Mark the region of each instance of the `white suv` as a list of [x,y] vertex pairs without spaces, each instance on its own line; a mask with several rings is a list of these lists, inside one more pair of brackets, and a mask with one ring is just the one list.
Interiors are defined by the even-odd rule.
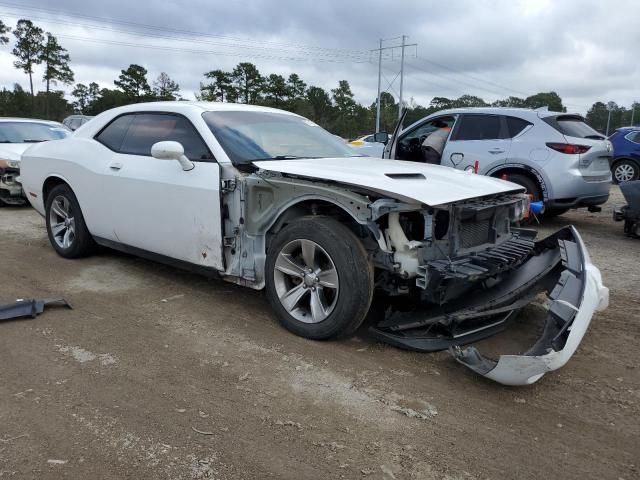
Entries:
[[587,125],[579,115],[539,110],[508,108],[466,108],[441,111],[428,116],[395,134],[393,139],[387,143],[383,157],[414,161],[425,161],[422,144],[425,138],[444,124],[448,125],[449,133],[439,164],[465,170],[477,169],[477,173],[497,177],[505,178],[526,188],[535,200],[543,200],[548,215],[558,215],[572,208],[588,207],[593,211],[608,200],[611,179],[609,163],[612,156],[612,145],[606,138]]

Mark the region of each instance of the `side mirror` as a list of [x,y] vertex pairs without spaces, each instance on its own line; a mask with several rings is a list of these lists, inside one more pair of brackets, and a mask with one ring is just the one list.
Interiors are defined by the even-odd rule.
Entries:
[[179,162],[184,171],[188,171],[193,169],[194,165],[184,154],[184,148],[179,142],[173,141],[161,141],[152,145],[151,152],[152,157],[161,160],[175,160]]
[[374,135],[374,141],[378,143],[382,143],[385,144],[388,142],[389,138],[389,134],[386,132],[376,132]]

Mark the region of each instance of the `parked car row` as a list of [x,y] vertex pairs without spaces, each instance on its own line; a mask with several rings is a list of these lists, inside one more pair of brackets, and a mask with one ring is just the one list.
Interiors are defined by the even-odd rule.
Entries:
[[[606,308],[609,294],[576,229],[569,226],[538,242],[534,232],[513,227],[527,215],[530,200],[520,185],[467,171],[407,160],[414,140],[430,130],[431,118],[404,130],[387,143],[386,159],[363,157],[338,138],[299,115],[268,108],[235,104],[191,102],[161,102],[120,107],[101,114],[66,139],[35,144],[22,155],[21,180],[29,202],[44,217],[51,246],[61,257],[74,258],[90,254],[96,244],[132,253],[264,291],[281,325],[296,334],[312,339],[327,339],[350,335],[360,326],[375,303],[371,332],[376,338],[402,348],[425,351],[449,349],[456,360],[484,377],[509,385],[527,385],[565,364],[576,350],[596,310]],[[549,297],[545,333],[528,353],[488,358],[474,348],[457,348],[503,330],[521,309],[543,292]],[[466,113],[446,112],[443,117],[452,118],[453,144],[468,132]],[[565,154],[571,169],[590,171],[599,156],[574,166],[574,154]],[[515,139],[508,120],[499,115],[500,131]],[[556,144],[567,136],[557,133]]]

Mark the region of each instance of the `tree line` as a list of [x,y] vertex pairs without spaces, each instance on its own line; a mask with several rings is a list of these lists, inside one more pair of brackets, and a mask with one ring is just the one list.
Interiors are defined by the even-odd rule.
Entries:
[[[165,71],[150,83],[147,70],[142,65],[130,64],[113,82],[115,88],[100,87],[96,82],[74,84],[69,102],[62,90],[54,90],[55,85],[72,85],[75,79],[68,51],[60,45],[56,37],[26,19],[20,19],[12,30],[0,20],[0,46],[10,44],[9,33],[15,38],[12,53],[15,57],[14,66],[28,76],[29,92],[16,83],[11,91],[5,87],[0,92],[0,115],[44,118],[59,120],[72,113],[95,115],[108,109],[133,103],[158,100],[181,100],[180,87]],[[215,69],[204,73],[196,96],[197,100],[220,102],[234,102],[274,107],[294,112],[309,118],[333,133],[349,139],[374,131],[376,109],[376,101],[366,106],[356,102],[348,80],[339,80],[335,88],[328,90],[306,83],[296,72],[286,76],[275,73],[263,75],[252,62],[240,62],[230,71]],[[421,106],[411,99],[403,106],[408,110],[405,126],[431,113],[447,108],[492,106],[538,108],[547,106],[550,110],[563,112],[567,110],[558,94],[552,91],[538,93],[525,98],[511,96],[490,103],[477,96],[463,95],[457,98],[434,97],[428,106]],[[587,121],[598,130],[604,132],[609,118],[609,131],[631,123],[632,109],[636,107],[634,122],[640,123],[640,111],[637,104],[628,109],[613,103],[595,102],[586,114]],[[381,96],[381,130],[392,132],[398,119],[398,104],[391,93],[383,92]],[[44,91],[34,92],[34,68],[42,64]]]

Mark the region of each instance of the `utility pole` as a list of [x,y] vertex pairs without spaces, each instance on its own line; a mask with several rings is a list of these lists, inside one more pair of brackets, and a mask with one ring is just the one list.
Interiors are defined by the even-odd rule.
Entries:
[[638,103],[634,101],[632,104],[632,110],[631,117],[630,126],[633,126],[634,124],[634,118],[636,103]]
[[381,72],[382,54],[383,49],[382,47],[383,39],[380,39],[379,44],[379,48],[378,71],[378,78],[377,99],[376,122],[376,127],[375,131],[377,134],[380,130],[380,123],[381,101],[381,78],[382,70]]
[[[399,104],[399,115],[401,115],[403,99],[403,85],[405,48],[410,47],[417,47],[417,43],[410,44],[406,44],[407,35],[402,35],[402,41],[401,45],[396,45],[383,47],[384,40],[380,39],[379,44],[379,48],[371,51],[378,52],[378,85],[377,96],[376,119],[376,132],[380,132],[381,101],[381,96],[382,92],[381,88],[382,66],[382,52],[385,50],[391,50],[401,48],[401,60],[400,81]],[[386,39],[390,41],[394,39]]]
[[609,101],[607,105],[608,114],[606,130],[605,136],[607,137],[609,136],[609,132],[611,115],[611,111],[613,108],[613,102]]
[[406,36],[402,34],[401,55],[400,80],[399,99],[399,118],[401,117],[403,105],[403,89],[404,67],[405,40]]

